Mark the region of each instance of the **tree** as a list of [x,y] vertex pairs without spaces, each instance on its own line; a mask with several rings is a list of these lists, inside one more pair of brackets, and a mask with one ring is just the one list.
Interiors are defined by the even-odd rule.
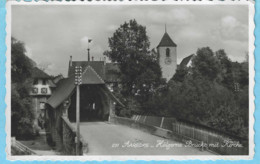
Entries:
[[173,80],[177,82],[183,82],[185,78],[185,77],[188,73],[188,68],[184,67],[181,67],[177,68],[176,72],[171,80]]
[[146,29],[144,26],[140,25],[135,20],[131,20],[123,24],[116,30],[112,37],[108,39],[110,51],[104,52],[104,55],[108,56],[112,62],[117,62],[120,70],[120,77],[122,84],[122,88],[121,92],[124,97],[132,99],[133,98],[140,103],[142,107],[144,107],[144,103],[149,100],[155,91],[155,90],[163,81],[161,78],[161,70],[155,56],[150,53],[149,48],[150,44],[149,39],[146,33]]
[[197,50],[196,57],[193,58],[192,63],[192,71],[194,76],[200,76],[200,75],[212,81],[213,80],[215,80],[219,73],[220,64],[214,55],[213,51],[208,47],[204,47]]
[[26,50],[23,42],[19,41],[12,37],[11,40],[11,76],[12,82],[23,82],[28,78],[31,76],[31,72],[32,65],[29,59],[25,54],[26,54]]
[[[243,63],[233,62],[228,58],[224,50],[219,50],[215,53],[208,47],[198,49],[197,54],[192,60],[192,64],[190,68],[178,68],[174,76],[167,85],[167,91],[157,98],[158,102],[154,100],[154,104],[151,104],[150,107],[154,106],[158,108],[164,116],[172,116],[206,125],[211,127],[217,129],[243,137],[247,137],[248,133],[248,99],[249,101],[248,92],[248,63],[244,62]],[[240,83],[240,91],[235,93],[234,89],[234,82]]]
[[29,58],[25,55],[26,51],[23,42],[19,41],[12,37],[11,46],[11,101],[11,135],[20,138],[30,138],[34,132],[33,122],[35,116],[31,104],[32,104],[31,99],[28,92],[32,80],[31,77],[32,64]]

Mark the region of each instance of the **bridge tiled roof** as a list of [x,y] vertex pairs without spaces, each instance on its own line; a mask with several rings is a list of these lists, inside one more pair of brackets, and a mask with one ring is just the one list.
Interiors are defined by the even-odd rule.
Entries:
[[[74,75],[67,78],[60,80],[55,91],[53,93],[51,97],[47,100],[47,104],[49,104],[52,108],[56,108],[71,95],[75,88],[75,79]],[[101,89],[107,92],[110,96],[111,97],[120,104],[122,104],[107,88],[105,85],[105,83],[98,73],[90,66],[87,66],[87,67],[83,73],[82,74],[82,85],[91,85],[95,84],[100,86],[98,87],[101,87]]]
[[69,78],[65,78],[59,81],[59,84],[58,82],[57,87],[51,96],[47,101],[46,103],[50,105],[52,108],[56,108],[64,101],[70,96],[73,91],[75,87],[74,81],[74,77],[72,76]]
[[119,78],[118,79],[118,74],[120,71],[118,65],[119,64],[113,63],[106,63],[103,61],[72,61],[72,65],[68,67],[70,68],[69,69],[68,76],[74,76],[75,68],[75,66],[81,66],[83,71],[89,66],[91,66],[99,76],[100,78],[101,76],[102,80],[109,83],[118,82]]
[[105,84],[105,83],[98,73],[90,66],[87,66],[87,68],[85,70],[82,74],[82,84]]
[[89,66],[91,66],[99,76],[100,76],[103,80],[105,76],[105,72],[104,61],[72,61],[72,66],[69,67],[69,71],[68,76],[70,76],[74,75],[75,71],[75,66],[81,66],[83,71]]

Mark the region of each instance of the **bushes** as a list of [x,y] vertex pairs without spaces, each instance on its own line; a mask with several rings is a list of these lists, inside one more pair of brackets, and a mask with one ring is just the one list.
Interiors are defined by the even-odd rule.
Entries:
[[[145,114],[148,115],[152,114],[158,116],[175,117],[206,125],[219,130],[228,132],[238,136],[246,138],[248,135],[248,112],[249,114],[248,105],[249,100],[248,93],[248,72],[247,68],[248,63],[239,63],[230,61],[223,50],[218,51],[217,53],[213,53],[210,48],[203,48],[198,50],[197,55],[193,58],[191,67],[187,68],[179,68],[173,78],[167,85],[167,87],[164,91],[156,93],[146,106]],[[234,83],[239,83],[240,85],[239,91],[234,90]]]
[[28,97],[30,96],[24,97],[23,98],[19,92],[18,92],[20,88],[21,88],[25,87],[23,85],[19,86],[12,84],[11,99],[11,132],[12,136],[16,136],[18,139],[21,138],[28,139],[33,137],[33,134],[36,134],[36,131],[34,127],[34,120],[35,114],[32,108],[31,103],[31,98]]
[[34,125],[35,114],[32,108],[32,103],[28,91],[30,87],[31,79],[31,75],[30,71],[33,67],[29,58],[25,56],[25,52],[24,44],[16,39],[12,38],[12,52],[11,57],[12,61],[11,66],[11,76],[12,80],[11,89],[11,135],[19,139],[19,138],[28,139],[33,137],[37,132],[36,128]]

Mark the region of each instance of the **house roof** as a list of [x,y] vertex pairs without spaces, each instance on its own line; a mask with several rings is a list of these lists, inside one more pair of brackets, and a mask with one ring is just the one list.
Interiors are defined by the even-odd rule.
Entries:
[[[56,90],[54,91],[51,97],[47,100],[47,104],[49,104],[52,108],[56,108],[65,100],[72,94],[75,88],[75,78],[74,76],[70,76],[70,77],[62,79],[58,82]],[[104,84],[106,83],[103,80],[95,70],[89,65],[86,68],[82,74],[82,85],[86,85],[97,84],[101,86],[103,86],[103,90],[107,92],[109,91]],[[115,97],[116,96],[111,96],[112,93],[109,93],[109,94],[112,98],[113,99],[121,104]]]
[[190,55],[186,57],[181,61],[180,66],[181,67],[186,67],[190,61],[191,59],[192,61],[192,57],[195,55],[193,54],[191,55]]
[[170,37],[166,31],[162,38],[158,46],[156,47],[177,47],[177,46]]
[[39,78],[46,79],[51,78],[48,74],[41,70],[37,67],[33,67],[32,71],[31,69],[32,77],[35,78]]

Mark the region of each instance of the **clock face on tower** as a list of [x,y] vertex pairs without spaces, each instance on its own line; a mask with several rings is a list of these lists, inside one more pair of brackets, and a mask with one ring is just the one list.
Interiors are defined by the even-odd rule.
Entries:
[[166,57],[165,59],[165,63],[166,65],[170,65],[172,61],[170,57]]

